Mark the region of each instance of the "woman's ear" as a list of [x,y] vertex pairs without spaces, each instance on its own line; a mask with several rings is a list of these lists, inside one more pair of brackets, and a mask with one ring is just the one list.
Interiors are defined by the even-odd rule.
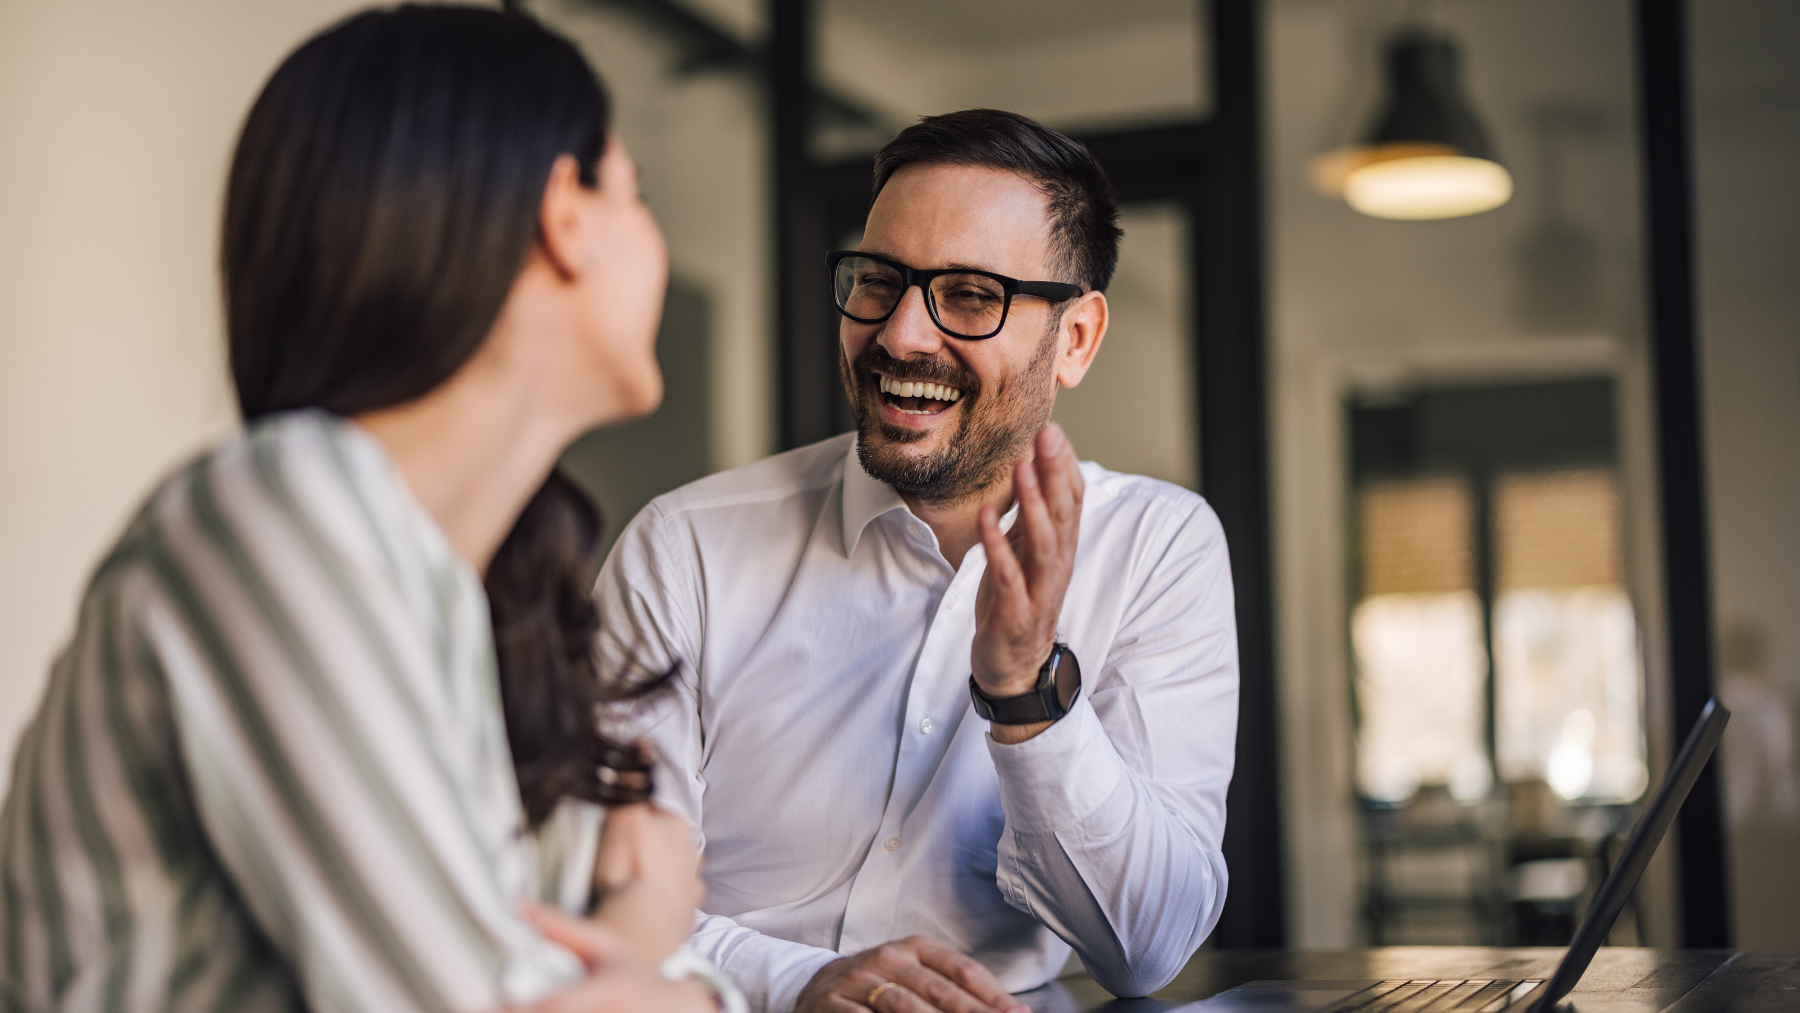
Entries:
[[593,255],[589,247],[585,202],[581,199],[586,191],[581,183],[578,163],[574,156],[563,153],[553,163],[540,206],[539,241],[549,262],[563,278],[572,279],[584,273],[591,265]]
[[1065,388],[1073,388],[1079,384],[1088,370],[1104,338],[1108,323],[1109,310],[1105,295],[1098,291],[1091,291],[1082,295],[1076,303],[1064,312],[1062,324],[1063,342],[1058,358],[1056,374],[1058,383]]

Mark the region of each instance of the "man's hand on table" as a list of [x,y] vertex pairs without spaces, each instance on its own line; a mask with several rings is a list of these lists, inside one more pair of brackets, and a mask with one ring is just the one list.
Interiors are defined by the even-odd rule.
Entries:
[[1027,1013],[1028,1008],[1013,998],[984,966],[945,945],[922,936],[910,936],[834,961],[821,969],[802,992],[795,1006],[795,1013],[850,1013],[871,1008],[880,1013]]
[[[1036,435],[1033,458],[1016,464],[1013,478],[1019,514],[1009,532],[1000,532],[998,511],[991,505],[982,506],[978,523],[988,559],[975,604],[976,628],[971,657],[974,678],[984,693],[997,699],[1031,692],[1055,642],[1056,626],[1074,566],[1084,484],[1075,453],[1062,428],[1052,421]],[[1046,729],[1049,723],[991,726],[991,735],[1000,743],[1020,743]]]

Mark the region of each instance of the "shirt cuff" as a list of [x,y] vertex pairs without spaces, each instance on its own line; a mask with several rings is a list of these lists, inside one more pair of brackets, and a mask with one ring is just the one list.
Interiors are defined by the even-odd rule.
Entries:
[[1088,699],[1084,694],[1065,716],[1031,739],[1015,744],[1001,744],[988,735],[988,747],[997,771],[1003,810],[1015,833],[1053,833],[1089,817],[1114,793],[1125,773],[1125,765],[1106,734]]
[[732,925],[731,938],[721,946],[718,939],[707,940],[703,937],[711,934],[703,929],[694,940],[702,956],[712,949],[711,958],[719,968],[732,978],[747,996],[751,1009],[757,1013],[789,1013],[801,993],[821,968],[840,957],[838,952],[761,934]]

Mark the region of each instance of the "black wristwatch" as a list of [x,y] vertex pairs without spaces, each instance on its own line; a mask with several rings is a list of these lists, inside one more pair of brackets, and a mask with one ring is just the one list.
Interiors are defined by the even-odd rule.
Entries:
[[[1081,675],[1078,661],[1067,644],[1056,642],[1048,659],[1040,669],[1037,685],[1027,693],[1011,697],[997,698],[987,696],[971,674],[969,685],[974,708],[979,716],[995,724],[1018,725],[1053,722],[1064,716],[1074,705],[1081,690]],[[1066,660],[1073,684],[1066,706],[1062,701],[1058,683],[1058,676]]]

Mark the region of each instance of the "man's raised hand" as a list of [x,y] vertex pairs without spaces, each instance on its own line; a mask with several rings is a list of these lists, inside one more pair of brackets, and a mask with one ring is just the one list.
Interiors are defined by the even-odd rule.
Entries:
[[803,990],[795,1006],[795,1013],[857,1013],[870,1008],[882,1013],[1027,1013],[1028,1008],[1009,995],[988,970],[967,956],[927,937],[913,935],[834,961],[822,968]]
[[[1035,436],[1034,457],[1016,464],[1013,477],[1018,514],[1009,532],[1001,533],[997,509],[984,504],[978,518],[988,562],[976,600],[976,628],[971,657],[974,677],[984,693],[992,697],[1016,696],[1031,691],[1055,641],[1057,621],[1074,566],[1084,485],[1075,452],[1060,426],[1051,421]],[[995,737],[1027,738],[1044,726],[996,726]]]

